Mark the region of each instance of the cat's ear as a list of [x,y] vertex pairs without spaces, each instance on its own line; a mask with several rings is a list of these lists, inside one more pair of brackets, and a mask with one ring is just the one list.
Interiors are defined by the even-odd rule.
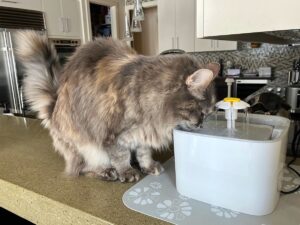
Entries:
[[186,81],[186,85],[191,88],[197,88],[206,89],[211,82],[217,75],[218,74],[220,69],[220,65],[216,63],[209,63],[206,67],[205,69],[200,69],[194,72],[194,73],[187,77]]
[[206,68],[212,71],[214,76],[214,78],[219,74],[220,68],[220,64],[218,63],[211,63],[207,64]]

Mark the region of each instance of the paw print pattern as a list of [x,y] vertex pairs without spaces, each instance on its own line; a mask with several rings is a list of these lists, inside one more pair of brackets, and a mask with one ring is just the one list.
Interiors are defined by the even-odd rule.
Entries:
[[[283,185],[283,190],[285,191],[289,191],[294,189],[298,186],[300,185],[300,179],[299,177],[295,177],[295,174],[289,170],[285,168],[284,167],[283,174],[284,176],[282,177]],[[300,190],[299,190],[293,193],[297,194],[300,194]]]
[[152,184],[151,182],[149,186],[154,189],[161,189],[162,187],[162,185],[158,182],[152,182]]
[[282,177],[282,181],[285,182],[290,182],[294,179],[292,177],[288,176],[284,177]]
[[227,209],[215,206],[212,205],[211,208],[211,212],[215,213],[217,216],[226,218],[227,219],[234,218],[238,216],[239,212],[234,211]]
[[188,202],[178,199],[174,199],[173,201],[171,200],[165,200],[157,204],[157,212],[160,217],[163,218],[170,220],[176,220],[178,221],[183,220],[187,217],[191,215],[192,211],[192,208]]
[[287,184],[283,187],[284,191],[289,191],[295,188],[297,186],[293,184]]
[[298,185],[300,185],[300,178],[298,178],[300,177],[296,178],[293,180],[293,184]]
[[142,188],[136,188],[133,190],[129,192],[128,198],[133,201],[134,204],[143,205],[153,204],[153,202],[157,200],[160,195],[160,193],[156,191],[154,191],[150,188],[148,187],[144,187]]

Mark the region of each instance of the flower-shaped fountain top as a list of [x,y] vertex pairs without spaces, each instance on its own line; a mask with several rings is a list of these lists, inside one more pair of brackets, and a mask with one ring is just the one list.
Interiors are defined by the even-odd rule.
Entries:
[[219,109],[224,109],[225,111],[225,117],[227,121],[227,128],[230,129],[234,129],[235,127],[235,121],[237,118],[237,111],[242,109],[246,109],[251,106],[247,103],[243,101],[242,101],[238,98],[226,97],[228,98],[224,98],[223,100],[216,103],[216,107]]

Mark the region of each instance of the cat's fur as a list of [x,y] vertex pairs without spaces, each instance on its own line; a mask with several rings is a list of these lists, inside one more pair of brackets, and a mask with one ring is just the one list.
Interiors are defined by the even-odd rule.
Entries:
[[207,64],[204,70],[195,57],[186,54],[149,57],[138,55],[123,42],[110,39],[99,39],[82,46],[73,55],[61,70],[54,46],[48,42],[47,37],[42,37],[31,31],[19,33],[18,44],[18,54],[25,67],[26,75],[24,82],[25,97],[31,105],[31,109],[38,112],[38,116],[50,131],[55,149],[64,157],[66,165],[65,171],[70,175],[88,174],[106,180],[135,181],[139,179],[140,173],[130,166],[130,155],[134,150],[142,172],[149,174],[160,174],[164,168],[157,162],[152,159],[151,149],[162,149],[168,146],[172,140],[172,130],[177,124],[196,125],[200,123],[203,116],[212,110],[215,102],[214,86],[211,81],[219,72],[219,64]]
[[289,118],[289,114],[290,106],[287,104],[285,102],[280,96],[274,93],[269,92],[265,92],[260,94],[259,94],[248,100],[248,103],[251,105],[248,111],[251,113],[263,114],[272,115],[276,115],[285,117]]

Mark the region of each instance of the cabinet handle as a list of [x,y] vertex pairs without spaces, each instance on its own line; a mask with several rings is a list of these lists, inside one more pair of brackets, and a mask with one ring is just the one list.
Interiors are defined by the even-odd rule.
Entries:
[[172,37],[172,47],[174,50],[174,37]]
[[19,3],[19,2],[7,0],[2,0],[1,2],[7,3],[11,3],[15,4]]
[[65,32],[69,32],[70,31],[69,28],[69,18],[66,17],[65,20],[65,29],[66,27]]
[[177,49],[179,49],[179,37],[177,36],[176,40],[177,38]]

